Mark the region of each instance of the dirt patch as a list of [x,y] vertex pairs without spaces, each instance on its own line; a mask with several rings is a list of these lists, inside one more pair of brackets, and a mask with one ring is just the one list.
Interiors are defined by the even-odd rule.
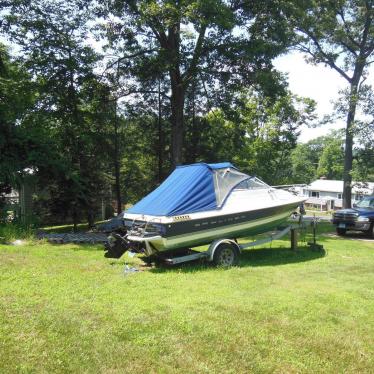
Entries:
[[364,234],[365,233],[355,232],[350,232],[343,236],[338,236],[337,234],[333,233],[327,233],[321,234],[322,236],[336,238],[343,238],[347,240],[358,240],[368,242],[374,242],[374,238],[371,238]]

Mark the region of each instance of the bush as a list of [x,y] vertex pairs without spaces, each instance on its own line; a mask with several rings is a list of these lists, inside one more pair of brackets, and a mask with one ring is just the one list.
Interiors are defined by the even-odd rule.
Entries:
[[34,231],[32,226],[30,225],[21,224],[17,223],[4,223],[0,224],[0,242],[9,242],[18,239],[32,239],[34,235]]

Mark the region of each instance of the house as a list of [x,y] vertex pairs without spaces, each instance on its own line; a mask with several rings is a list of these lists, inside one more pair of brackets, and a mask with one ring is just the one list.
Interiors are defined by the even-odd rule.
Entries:
[[[306,207],[316,208],[322,210],[330,210],[342,208],[343,181],[337,180],[329,180],[321,178],[312,182],[311,184],[302,188],[300,194],[309,198],[305,203]],[[374,194],[374,182],[352,182],[352,203],[359,201],[365,195]]]

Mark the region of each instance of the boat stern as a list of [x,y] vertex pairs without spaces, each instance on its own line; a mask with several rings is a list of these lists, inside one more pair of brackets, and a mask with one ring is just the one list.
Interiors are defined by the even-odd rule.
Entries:
[[125,226],[127,230],[127,239],[131,242],[144,244],[144,250],[147,255],[150,255],[164,249],[166,240],[164,236],[166,232],[166,227],[165,223],[162,223],[160,218],[141,216],[130,214],[125,214],[124,218]]

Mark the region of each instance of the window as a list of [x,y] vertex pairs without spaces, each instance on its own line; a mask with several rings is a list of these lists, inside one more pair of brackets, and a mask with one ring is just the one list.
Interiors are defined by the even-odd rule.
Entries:
[[309,197],[314,197],[319,198],[319,191],[309,191]]
[[249,176],[240,172],[233,168],[226,168],[222,169],[217,169],[213,171],[214,175],[214,183],[217,205],[220,207],[233,187],[234,187],[242,181],[247,180]]
[[342,199],[342,193],[338,193],[337,196],[338,199]]
[[260,189],[269,188],[269,186],[265,183],[258,179],[259,178],[254,177],[243,181],[239,183],[235,189],[241,189],[239,190],[248,189]]
[[357,207],[364,208],[374,208],[374,199],[369,197],[364,197],[358,204],[357,202]]

